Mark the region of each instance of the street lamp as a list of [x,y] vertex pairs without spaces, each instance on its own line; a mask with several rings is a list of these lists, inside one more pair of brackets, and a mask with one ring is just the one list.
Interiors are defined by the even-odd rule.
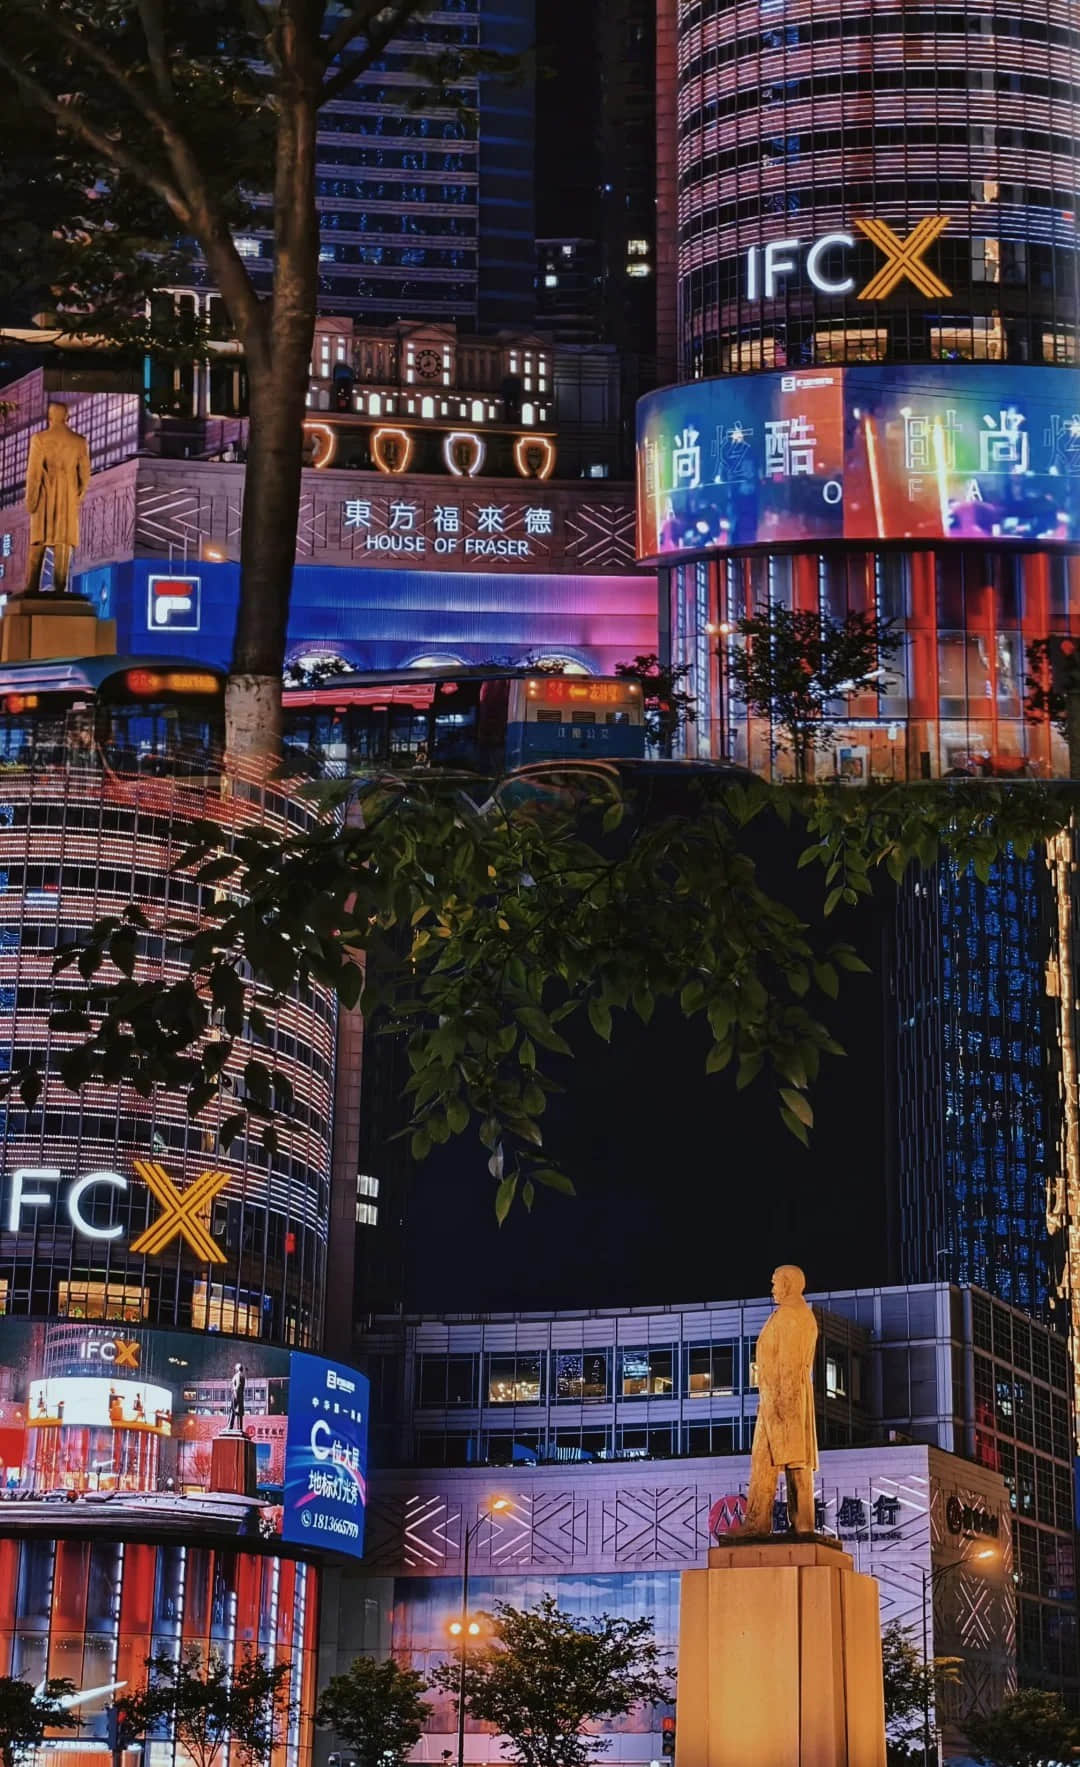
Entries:
[[[928,1602],[936,1585],[946,1577],[974,1561],[987,1561],[995,1559],[997,1555],[993,1548],[988,1547],[966,1555],[955,1561],[930,1571],[922,1568],[922,1636],[924,1669],[923,1690],[923,1767],[931,1767],[930,1681],[932,1672],[929,1651]],[[935,1712],[934,1739],[935,1758],[937,1725]]]
[[481,1630],[479,1622],[468,1614],[469,1569],[471,1544],[479,1529],[496,1514],[508,1510],[511,1506],[508,1498],[499,1497],[492,1499],[471,1527],[466,1528],[463,1537],[462,1598],[460,1618],[450,1623],[448,1630],[459,1644],[457,1767],[464,1767],[465,1731],[465,1678],[468,1642],[479,1635]]
[[720,755],[721,760],[728,760],[727,703],[726,667],[727,663],[726,641],[734,629],[732,622],[724,621],[706,624],[706,633],[717,640],[715,651],[718,663],[718,688]]

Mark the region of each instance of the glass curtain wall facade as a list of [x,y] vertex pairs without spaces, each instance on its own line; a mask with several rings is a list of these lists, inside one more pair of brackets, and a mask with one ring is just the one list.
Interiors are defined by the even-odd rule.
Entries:
[[[436,9],[401,23],[384,55],[319,115],[315,194],[321,222],[319,311],[384,323],[404,319],[454,320],[465,328],[495,328],[532,325],[534,265],[532,99],[530,84],[482,75],[466,59],[475,51],[522,54],[533,39],[533,0],[442,0]],[[273,236],[259,214],[237,243],[257,281],[269,287],[273,258]],[[446,76],[449,84],[440,104],[424,101],[424,91]],[[453,59],[461,54],[467,61],[459,71]]]
[[[993,0],[937,7],[878,0],[807,0],[783,9],[720,0],[661,0],[676,16],[677,153],[679,325],[683,376],[828,362],[957,360],[1075,362],[1078,293],[1075,140],[1080,23],[1065,0],[1026,0],[1003,11]],[[854,234],[851,290],[829,295],[796,277],[762,303],[747,299],[745,254],[771,240]],[[906,238],[925,215],[948,222],[930,257],[951,298],[929,300],[909,281],[877,301],[858,298],[881,261],[876,246],[857,226],[868,217]]]

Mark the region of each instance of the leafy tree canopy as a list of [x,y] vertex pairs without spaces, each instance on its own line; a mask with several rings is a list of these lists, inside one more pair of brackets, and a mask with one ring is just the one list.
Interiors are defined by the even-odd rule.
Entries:
[[[563,1027],[572,1014],[607,1041],[620,1013],[648,1021],[661,998],[709,1025],[708,1072],[734,1067],[739,1088],[766,1074],[788,1129],[804,1142],[814,1119],[809,1093],[823,1055],[840,1053],[818,1012],[839,990],[841,972],[865,967],[849,946],[826,936],[826,918],[870,893],[877,868],[896,878],[943,855],[987,878],[995,856],[1010,844],[1025,851],[1069,822],[1069,790],[968,782],[934,786],[797,791],[659,764],[621,778],[612,766],[528,769],[489,790],[475,779],[435,773],[319,787],[323,807],[313,826],[284,841],[255,825],[230,837],[215,823],[193,824],[177,867],[206,886],[204,919],[190,930],[188,974],[164,978],[144,954],[163,930],[146,904],[101,922],[57,959],[67,992],[51,1022],[71,1040],[60,1073],[70,1087],[127,1080],[145,1097],[160,1085],[185,1096],[193,1117],[218,1100],[224,1069],[243,1075],[244,1100],[223,1122],[224,1144],[256,1121],[273,1148],[275,1115],[293,1109],[288,1084],[267,1053],[272,1003],[314,980],[333,988],[344,1005],[408,1033],[414,1157],[472,1127],[486,1151],[501,1220],[517,1196],[530,1208],[538,1186],[574,1188],[543,1148],[542,1117],[555,1081],[551,1058],[570,1054]],[[821,913],[815,926],[766,891],[748,847],[754,824],[776,817],[804,843],[799,865],[821,869]],[[40,1096],[42,1077],[32,1065],[9,1076],[28,1105]]]
[[423,1698],[427,1683],[419,1672],[401,1667],[392,1657],[379,1662],[369,1657],[358,1657],[347,1672],[332,1678],[320,1698],[315,1720],[355,1750],[362,1764],[403,1763],[420,1737],[431,1708]]
[[1080,1725],[1066,1706],[1060,1694],[1028,1687],[1009,1697],[994,1712],[984,1715],[973,1714],[966,1719],[963,1728],[975,1759],[989,1767],[1045,1767],[1046,1763],[1069,1762],[1080,1741]]
[[882,1636],[884,1699],[889,1767],[914,1767],[923,1760],[924,1720],[927,1710],[933,1711],[942,1686],[960,1681],[960,1659],[940,1657],[927,1664],[912,1638],[912,1630],[895,1621],[884,1628]]
[[39,1689],[27,1680],[0,1675],[0,1759],[5,1767],[14,1767],[43,1740],[47,1729],[76,1729],[78,1721],[64,1701],[77,1692],[74,1683],[68,1678],[50,1678]]
[[[469,1649],[464,1668],[465,1709],[475,1718],[495,1724],[508,1743],[513,1758],[525,1767],[580,1767],[608,1746],[603,1739],[583,1733],[588,1723],[624,1715],[637,1705],[665,1703],[674,1695],[649,1618],[632,1620],[605,1614],[584,1620],[558,1609],[553,1596],[545,1595],[535,1608],[522,1610],[500,1601],[490,1617],[491,1641]],[[460,1664],[451,1659],[434,1670],[433,1684],[457,1693]]]
[[124,1697],[125,1727],[130,1736],[145,1736],[161,1730],[177,1742],[196,1767],[217,1767],[225,1749],[245,1767],[263,1767],[269,1760],[291,1708],[287,1688],[291,1668],[287,1662],[270,1665],[256,1652],[244,1653],[230,1666],[216,1650],[205,1656],[193,1645],[176,1658],[163,1650],[147,1660],[148,1679],[144,1688]]
[[805,779],[811,750],[828,746],[833,736],[828,711],[839,701],[877,685],[885,661],[900,643],[891,622],[867,613],[849,613],[840,621],[818,611],[789,609],[772,603],[736,623],[742,643],[733,646],[727,658],[728,676],[746,705],[758,716],[772,719],[794,759],[796,778]]

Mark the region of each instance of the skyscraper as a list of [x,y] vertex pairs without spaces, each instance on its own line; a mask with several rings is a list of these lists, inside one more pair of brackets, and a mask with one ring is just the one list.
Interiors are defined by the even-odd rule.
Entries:
[[[527,327],[533,320],[533,84],[528,62],[490,76],[469,68],[453,85],[445,105],[422,101],[437,58],[461,50],[524,56],[533,42],[533,0],[450,0],[402,25],[383,57],[320,115],[315,186],[321,226],[319,311],[379,324],[399,319],[454,320],[465,330]],[[258,214],[238,243],[257,281],[270,284],[273,238]]]

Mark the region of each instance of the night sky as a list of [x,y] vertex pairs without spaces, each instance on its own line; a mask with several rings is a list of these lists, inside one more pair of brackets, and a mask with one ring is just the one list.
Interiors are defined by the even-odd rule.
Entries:
[[[493,1187],[482,1153],[463,1140],[439,1151],[417,1171],[408,1239],[406,1310],[425,1312],[595,1307],[734,1298],[764,1294],[778,1262],[800,1262],[813,1289],[889,1281],[887,1198],[889,1161],[887,944],[892,918],[887,885],[880,900],[828,934],[850,938],[873,968],[871,975],[844,975],[838,1003],[822,1002],[846,1058],[826,1058],[812,1097],[817,1120],[808,1151],[782,1126],[772,1088],[764,1078],[737,1094],[732,1073],[706,1077],[707,1027],[683,1020],[676,1007],[660,1008],[648,1029],[626,1017],[605,1047],[585,1029],[576,1035],[577,1058],[553,1068],[568,1090],[549,1104],[544,1136],[579,1189],[575,1201],[544,1191],[530,1216],[517,1205],[501,1230],[493,1220]],[[808,916],[821,894],[813,875],[786,870],[786,894],[805,893]]]

